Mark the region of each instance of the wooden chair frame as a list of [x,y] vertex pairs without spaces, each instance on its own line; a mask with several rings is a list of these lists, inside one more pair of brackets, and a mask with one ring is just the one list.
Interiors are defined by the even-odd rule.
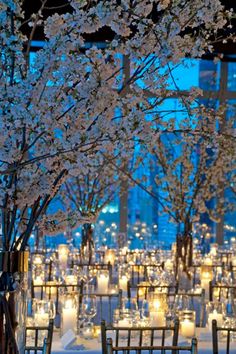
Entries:
[[[53,330],[54,322],[51,318],[49,321],[49,325],[47,326],[27,326],[25,330],[25,340],[26,338],[25,353],[29,354],[33,352],[34,354],[38,354],[38,352],[42,352],[44,354],[50,354],[51,352],[52,341],[53,335]],[[27,346],[27,332],[29,331],[34,331],[35,333],[34,346]],[[38,345],[39,336],[39,332],[41,331],[46,331],[48,332],[47,336],[44,340],[43,346]]]
[[156,350],[161,352],[161,354],[163,354],[167,352],[165,351],[170,351],[174,354],[179,353],[179,351],[183,351],[188,352],[192,354],[197,354],[197,339],[193,337],[192,341],[191,346],[161,346],[139,346],[141,345],[134,346],[130,346],[124,347],[120,346],[113,346],[113,342],[111,338],[108,338],[106,342],[107,349],[106,354],[111,354],[121,352],[123,352],[123,354],[129,353],[130,351],[134,351],[139,354],[140,354],[144,351],[148,351],[151,354]]
[[225,332],[227,333],[226,344],[226,350],[225,354],[230,354],[230,335],[233,331],[234,332],[236,333],[236,328],[229,328],[219,327],[217,326],[217,322],[216,320],[212,320],[212,338],[213,350],[213,354],[219,354],[218,343],[218,332]]
[[[174,326],[144,327],[116,327],[109,325],[107,325],[105,321],[101,321],[101,330],[102,352],[104,354],[108,354],[113,353],[113,351],[117,352],[120,350],[125,351],[125,353],[129,353],[130,350],[135,350],[140,351],[140,348],[142,348],[143,336],[143,332],[150,331],[151,337],[150,335],[151,345],[147,350],[152,350],[152,346],[154,342],[154,335],[155,331],[162,331],[162,336],[161,340],[162,342],[162,346],[166,345],[165,344],[165,335],[167,331],[172,331],[173,333],[172,345],[177,347],[178,340],[179,326],[179,322],[180,321],[176,320]],[[127,340],[127,347],[119,347],[119,335],[120,331],[127,331],[128,335]],[[115,347],[113,347],[113,343],[109,348],[107,345],[107,331],[115,331]],[[138,347],[130,347],[131,341],[131,336],[132,332],[139,332]]]

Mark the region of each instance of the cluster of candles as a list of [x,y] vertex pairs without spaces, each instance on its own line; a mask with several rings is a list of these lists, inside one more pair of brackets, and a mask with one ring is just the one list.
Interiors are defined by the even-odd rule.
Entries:
[[[128,281],[130,280],[129,265],[133,265],[135,270],[135,266],[139,267],[143,265],[156,264],[163,260],[165,272],[173,272],[175,251],[175,245],[173,245],[171,254],[160,250],[157,252],[151,251],[147,252],[138,250],[130,252],[126,246],[118,251],[114,249],[104,249],[102,260],[103,264],[110,264],[117,269],[117,284],[111,291],[110,276],[109,271],[105,269],[100,269],[95,272],[97,286],[96,290],[97,294],[107,294],[121,290],[123,294],[126,294]],[[76,274],[75,269],[68,268],[68,262],[70,258],[70,251],[67,245],[59,245],[57,252],[58,267],[63,276],[59,280],[53,277],[45,278],[44,265],[44,261],[42,256],[36,255],[33,260],[33,282],[35,286],[44,286],[46,294],[50,296],[50,300],[54,299],[58,291],[56,285],[62,283],[71,286],[78,284],[78,274]],[[207,301],[207,325],[211,329],[211,323],[214,318],[220,326],[223,324],[223,317],[222,306],[215,302],[209,302],[209,284],[214,278],[213,266],[217,263],[218,257],[218,245],[212,244],[208,256],[194,257],[200,264],[200,272],[199,276],[201,288],[205,290],[205,297]],[[60,311],[61,313],[61,330],[62,334],[66,333],[69,329],[77,330],[78,320],[78,298],[70,292],[62,295]],[[154,326],[166,326],[166,314],[168,307],[166,293],[155,292],[148,297],[150,310],[149,321],[149,325]],[[189,338],[195,336],[196,320],[196,315],[194,311],[187,309],[182,309],[178,314],[180,325],[180,334]],[[45,325],[50,317],[43,306],[37,306],[35,313],[35,321],[37,325]],[[129,316],[122,316],[118,322],[118,326],[130,327],[132,325]],[[85,337],[91,335],[96,336],[93,328],[85,327]],[[233,266],[236,266],[236,256],[232,252],[230,260]],[[39,298],[40,294],[36,287],[35,296]],[[122,260],[123,265],[117,266],[117,260],[120,265]],[[139,297],[145,295],[140,292]],[[228,258],[222,261],[229,261]]]

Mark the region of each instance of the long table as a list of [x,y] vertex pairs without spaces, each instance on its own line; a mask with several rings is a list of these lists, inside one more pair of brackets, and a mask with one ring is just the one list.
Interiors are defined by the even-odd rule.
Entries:
[[[87,340],[81,338],[77,338],[76,342],[71,345],[70,349],[63,349],[60,338],[58,333],[55,333],[54,336],[52,348],[52,354],[73,354],[77,353],[80,354],[102,354],[101,341],[97,339],[93,339]],[[207,332],[207,328],[198,328],[196,332],[196,336],[198,339],[198,354],[212,354],[212,343],[211,334]],[[219,341],[219,354],[226,354],[225,346],[226,348],[226,343]],[[236,354],[236,340],[231,344],[232,349],[229,354]],[[182,345],[190,345],[181,338],[180,337],[179,344]],[[171,343],[165,343],[170,344]]]

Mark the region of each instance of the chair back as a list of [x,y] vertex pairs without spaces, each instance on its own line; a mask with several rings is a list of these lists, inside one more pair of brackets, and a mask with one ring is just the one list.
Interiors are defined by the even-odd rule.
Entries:
[[[115,326],[107,325],[105,321],[101,321],[101,329],[102,351],[103,354],[109,354],[109,351],[112,348],[111,354],[114,351],[122,351],[127,353],[131,350],[139,351],[145,344],[148,340],[148,350],[152,350],[152,348],[155,344],[157,335],[158,335],[158,339],[161,343],[161,346],[165,346],[166,335],[171,332],[172,336],[172,346],[177,346],[178,341],[179,325],[178,319],[173,326],[146,327],[119,327]],[[107,346],[107,341],[111,333],[114,337],[115,346],[113,349],[113,343],[110,349]],[[118,347],[123,349],[117,349]]]
[[[40,353],[45,354],[51,354],[52,341],[53,337],[53,331],[54,321],[51,319],[48,326],[27,326],[25,332],[25,354],[36,354]],[[33,343],[28,344],[29,335],[33,339]],[[44,338],[42,340],[42,336],[43,334]]]
[[121,353],[122,353],[126,354],[131,352],[135,352],[139,354],[146,353],[152,354],[155,350],[155,353],[162,353],[160,354],[166,353],[166,351],[170,352],[173,354],[181,352],[188,352],[192,354],[197,354],[197,339],[193,338],[190,346],[165,345],[161,345],[157,346],[158,345],[148,346],[144,345],[126,346],[113,346],[113,342],[112,338],[108,338],[106,342],[107,350],[106,354]]
[[222,299],[228,299],[232,294],[233,298],[236,298],[236,285],[230,284],[220,284],[212,282],[210,282],[209,285],[209,300],[212,301],[222,301]]
[[229,328],[221,327],[217,326],[217,322],[216,320],[212,320],[212,338],[213,350],[213,354],[219,354],[218,343],[218,334],[220,333],[226,337],[225,346],[226,346],[225,349],[224,353],[226,354],[230,354],[230,349],[232,349],[230,345],[231,343],[231,336],[234,332],[236,336],[236,328]]

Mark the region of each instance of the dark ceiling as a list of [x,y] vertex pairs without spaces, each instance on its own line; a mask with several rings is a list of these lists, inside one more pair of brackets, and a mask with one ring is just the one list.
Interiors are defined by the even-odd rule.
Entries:
[[[72,10],[69,4],[69,0],[47,0],[47,7],[42,14],[46,17],[56,12],[61,14],[67,12],[71,12]],[[227,57],[236,56],[236,44],[231,41],[226,42],[228,43],[219,42],[214,45],[214,50],[215,54],[219,53],[223,53]],[[103,28],[96,33],[91,35],[87,36],[87,40],[94,42],[99,41],[110,40],[114,37],[114,33],[108,28]],[[37,12],[41,5],[41,0],[24,0],[24,4],[25,18],[27,18],[33,13]],[[34,40],[44,40],[44,35],[43,28],[39,27],[36,31],[34,36]],[[223,3],[227,9],[234,8],[236,13],[236,1],[232,0],[222,0]],[[227,29],[223,34],[224,37],[231,33],[236,33],[236,20],[234,20],[232,29]],[[25,34],[29,34],[29,28],[27,24],[23,29]]]

